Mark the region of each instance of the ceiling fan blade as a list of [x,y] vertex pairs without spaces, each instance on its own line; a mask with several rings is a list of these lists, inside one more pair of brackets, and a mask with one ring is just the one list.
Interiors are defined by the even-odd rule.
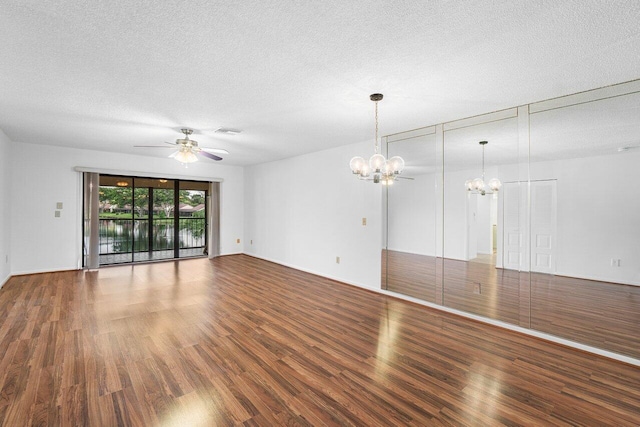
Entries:
[[200,147],[199,146],[200,150],[205,151],[210,153],[225,154],[229,154],[228,150],[216,148],[210,148]]
[[396,179],[414,180],[416,179],[411,177],[396,176]]
[[167,157],[172,158],[173,158],[178,154],[180,150],[178,150],[174,152]]
[[197,153],[205,157],[218,161],[222,160],[222,157],[220,157],[202,150],[201,150]]
[[[164,145],[134,145],[134,147],[139,148],[175,148],[173,147],[168,147]],[[171,144],[174,145],[175,147],[175,144]]]

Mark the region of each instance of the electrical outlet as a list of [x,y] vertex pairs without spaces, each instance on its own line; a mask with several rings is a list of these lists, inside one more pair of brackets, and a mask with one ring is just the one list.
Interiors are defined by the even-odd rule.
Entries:
[[58,210],[56,210],[54,216],[54,217],[59,218],[61,216],[61,212]]
[[251,239],[250,242],[251,246],[253,243],[253,241]]
[[611,261],[611,266],[618,267],[620,267],[621,261],[620,259],[616,259],[612,258]]
[[240,241],[240,240],[239,237],[236,241],[236,243],[238,243],[239,245]]
[[365,226],[367,225],[367,219],[368,218],[364,217],[362,219],[362,225]]
[[339,264],[340,264],[340,257],[338,256],[336,256],[336,263]]
[[474,293],[477,294],[481,294],[481,282],[480,284],[479,282],[474,284]]

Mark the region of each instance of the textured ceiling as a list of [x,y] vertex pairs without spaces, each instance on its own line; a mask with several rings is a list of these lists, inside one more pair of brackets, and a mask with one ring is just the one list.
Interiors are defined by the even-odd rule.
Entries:
[[[241,166],[373,139],[373,107],[367,96],[374,91],[386,94],[380,105],[380,130],[383,135],[629,80],[640,78],[640,5],[639,1],[484,1],[336,1],[310,2],[290,1],[139,1],[3,0],[0,9],[0,128],[14,141],[163,156],[167,151],[132,147],[175,140],[184,126],[202,131],[195,138],[204,146],[228,149],[224,162]],[[229,136],[212,133],[219,127],[242,129],[241,135]]]

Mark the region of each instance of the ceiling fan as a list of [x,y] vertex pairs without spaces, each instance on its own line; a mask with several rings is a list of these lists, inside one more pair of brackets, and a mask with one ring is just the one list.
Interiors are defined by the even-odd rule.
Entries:
[[204,148],[198,146],[198,142],[189,138],[193,131],[192,129],[184,128],[180,130],[184,134],[184,138],[179,138],[173,143],[169,142],[165,142],[166,145],[155,145],[135,146],[133,147],[145,148],[149,147],[158,148],[172,148],[177,150],[168,157],[173,158],[182,163],[191,163],[199,160],[197,154],[219,162],[223,158],[213,153],[222,154],[228,154],[228,150],[213,148]]

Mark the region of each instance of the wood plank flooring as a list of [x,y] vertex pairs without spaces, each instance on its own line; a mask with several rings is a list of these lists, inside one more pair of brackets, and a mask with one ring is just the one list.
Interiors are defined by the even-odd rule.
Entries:
[[[511,270],[498,269],[489,264],[438,258],[392,251],[383,251],[383,277],[388,276],[388,290],[400,293],[468,312],[530,328],[581,343],[640,359],[640,287],[537,273],[522,273]],[[475,288],[478,283],[482,287],[479,294]]]
[[240,254],[211,260],[197,259],[154,264],[103,268],[98,273],[64,272],[14,277],[0,291],[0,421],[7,426],[41,425],[106,426],[288,425],[429,426],[551,425],[640,426],[640,369],[633,367],[263,261]]

